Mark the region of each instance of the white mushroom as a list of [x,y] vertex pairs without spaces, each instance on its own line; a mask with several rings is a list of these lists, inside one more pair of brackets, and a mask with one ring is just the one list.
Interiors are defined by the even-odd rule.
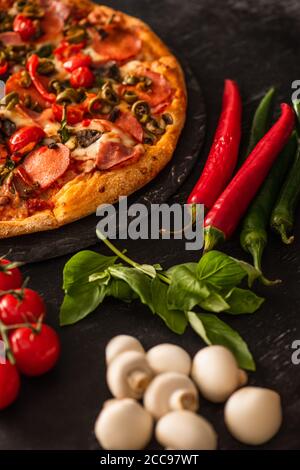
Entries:
[[152,436],[153,420],[151,416],[139,403],[132,399],[127,399],[118,400],[110,400],[107,404],[105,403],[103,408],[98,417],[95,424],[95,435],[102,448],[109,450],[140,450],[146,447]]
[[236,361],[232,353],[226,348],[222,346],[215,345],[204,348],[198,352],[194,358],[192,368],[192,377],[198,386],[201,393],[205,398],[213,402],[218,403],[224,402],[237,388],[246,384],[247,382],[247,375],[243,370],[239,369]]
[[165,448],[169,450],[215,450],[217,446],[217,435],[211,424],[204,418],[190,411],[184,410],[171,412],[162,417],[157,423],[155,433],[157,441]]
[[176,345],[172,344],[164,343],[165,344],[160,344],[150,349],[147,353],[147,358],[150,365],[153,371],[157,374],[170,371],[173,372],[178,372],[186,375],[190,375],[191,365],[191,359],[188,353],[182,348]]
[[109,365],[107,371],[107,383],[112,395],[116,398],[132,398],[139,399],[143,396],[144,392],[152,379],[153,373],[147,361],[145,354],[134,351],[128,351],[117,356]]
[[106,358],[106,364],[109,365],[112,361],[114,359],[119,355],[124,352],[129,351],[135,351],[143,353],[145,352],[143,347],[139,341],[135,337],[127,335],[118,335],[111,339],[107,345],[105,350]]
[[155,377],[147,389],[144,396],[144,407],[157,419],[169,412],[169,411],[187,409],[195,412],[199,406],[197,389],[191,379],[185,375],[175,372],[166,372]]
[[281,402],[279,394],[269,389],[257,387],[246,387],[237,391],[230,397],[225,406],[225,422],[229,431],[235,438],[243,443],[253,445],[259,445],[264,443],[271,439],[278,431],[282,422],[282,417]]

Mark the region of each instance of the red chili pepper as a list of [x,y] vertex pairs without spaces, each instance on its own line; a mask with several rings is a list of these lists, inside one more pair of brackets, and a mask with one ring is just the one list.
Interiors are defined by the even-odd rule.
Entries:
[[27,68],[31,79],[36,89],[45,100],[50,102],[51,103],[56,101],[56,97],[53,93],[49,93],[45,88],[41,82],[38,75],[37,69],[38,69],[39,62],[39,58],[36,54],[32,54],[29,58],[27,62]]
[[65,60],[72,56],[72,55],[76,54],[84,48],[86,44],[86,40],[76,44],[70,44],[67,40],[63,40],[59,46],[53,51],[55,56],[60,60]]
[[9,62],[5,61],[1,64],[0,65],[0,76],[5,74],[7,72],[8,68],[8,63]]
[[85,66],[90,66],[92,62],[91,57],[85,54],[81,53],[77,53],[69,58],[68,60],[64,62],[64,68],[69,72],[71,72],[80,67]]
[[281,116],[264,137],[260,140],[243,165],[223,192],[207,215],[204,222],[205,232],[205,251],[212,249],[219,241],[229,238],[235,230],[240,220],[268,174],[276,158],[286,144],[294,128],[295,120],[293,109],[287,104],[283,103],[281,106]]
[[213,205],[230,180],[237,162],[241,133],[241,107],[242,109],[241,99],[237,84],[231,80],[225,80],[222,109],[214,139],[206,164],[200,178],[188,198],[188,204],[204,204],[206,209],[210,209]]
[[[73,125],[78,123],[82,121],[84,113],[84,110],[78,105],[69,105],[67,108],[67,122],[69,125]],[[52,110],[55,118],[58,122],[62,122],[63,112],[63,106],[57,104],[53,104],[52,106]]]
[[20,152],[24,153],[31,150],[40,140],[46,136],[46,135],[43,129],[37,126],[26,126],[16,131],[10,138],[8,142],[9,148],[12,153]]
[[82,66],[73,71],[70,78],[70,83],[73,88],[78,88],[80,87],[89,88],[91,87],[93,83],[95,78],[93,73],[88,67],[84,66]]
[[30,18],[24,15],[20,14],[18,14],[15,18],[13,24],[13,28],[14,32],[16,32],[20,34],[22,40],[25,41],[32,39],[36,33],[37,32],[36,27],[33,22]]

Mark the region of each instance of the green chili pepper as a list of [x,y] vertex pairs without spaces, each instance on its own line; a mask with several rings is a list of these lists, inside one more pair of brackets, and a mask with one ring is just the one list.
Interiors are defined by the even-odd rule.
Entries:
[[[298,140],[298,147],[296,156],[293,164],[285,180],[277,201],[272,213],[270,221],[271,226],[281,237],[282,241],[286,244],[291,244],[294,240],[294,236],[289,236],[294,226],[295,218],[295,212],[300,199],[300,145]],[[294,101],[294,107],[299,121],[299,103]]]
[[294,163],[286,179],[271,216],[271,227],[280,234],[282,241],[286,244],[291,244],[294,240],[294,236],[287,236],[293,229],[295,217],[295,211],[300,198],[300,148],[298,148],[297,155]]
[[250,134],[250,138],[248,146],[246,153],[246,158],[250,154],[258,142],[265,134],[269,128],[272,115],[273,101],[274,103],[275,88],[271,87],[262,99],[259,104],[254,115],[251,128]]
[[[240,238],[242,248],[253,256],[254,266],[261,271],[261,261],[264,250],[267,244],[267,228],[270,216],[276,200],[278,192],[282,185],[287,172],[295,157],[297,149],[297,137],[295,131],[283,150],[278,157],[263,185],[260,191],[254,200],[243,222]],[[263,277],[262,279],[265,284],[273,283]]]
[[[295,132],[286,146],[279,156],[260,191],[251,205],[243,222],[242,229],[240,236],[240,242],[243,249],[252,255],[255,267],[261,271],[261,261],[263,253],[267,243],[267,227],[272,209],[276,200],[277,195],[290,164],[294,158],[297,147],[297,138]],[[271,88],[262,99],[258,106],[254,116],[251,131],[250,139],[246,155],[248,156],[258,142],[268,131],[271,119],[272,108],[275,90]],[[279,281],[269,281],[262,275],[262,280],[267,286]]]

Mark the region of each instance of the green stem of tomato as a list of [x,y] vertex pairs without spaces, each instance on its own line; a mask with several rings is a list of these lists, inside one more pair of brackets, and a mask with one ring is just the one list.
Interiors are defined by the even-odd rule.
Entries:
[[15,359],[10,347],[9,339],[8,338],[7,331],[8,329],[6,325],[4,325],[0,320],[0,332],[3,342],[4,342],[5,352],[6,355],[11,364],[14,365],[15,363]]
[[0,319],[0,332],[3,342],[4,342],[5,352],[6,355],[11,364],[14,365],[16,362],[12,351],[10,345],[7,333],[8,331],[26,327],[26,328],[30,328],[33,332],[33,333],[37,334],[39,333],[41,329],[41,325],[43,317],[40,317],[37,322],[37,327],[35,327],[30,323],[27,322],[14,324],[12,325],[5,325]]

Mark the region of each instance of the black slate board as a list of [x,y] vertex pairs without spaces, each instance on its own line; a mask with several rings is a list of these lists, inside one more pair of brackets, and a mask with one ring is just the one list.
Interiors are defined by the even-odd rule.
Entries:
[[[189,175],[199,156],[199,152],[203,144],[205,133],[205,108],[201,89],[198,82],[189,66],[184,62],[184,68],[188,94],[188,105],[187,120],[172,160],[156,179],[130,197],[130,201],[143,204],[148,207],[152,204],[159,204],[168,200],[180,187]],[[53,231],[42,232],[8,239],[0,240],[0,254],[10,253],[10,257],[14,260],[29,262],[35,262],[67,254],[93,245],[97,239],[95,231],[98,220],[95,214]]]
[[[42,293],[47,301],[48,312],[47,321],[58,330],[62,343],[61,361],[51,373],[37,379],[23,379],[20,397],[11,408],[1,412],[0,427],[0,449],[99,449],[93,433],[93,425],[102,404],[110,395],[105,384],[104,347],[111,337],[120,333],[137,335],[147,349],[160,342],[171,342],[181,345],[194,355],[203,344],[191,330],[180,336],[174,335],[141,304],[126,305],[116,301],[107,301],[92,315],[72,327],[58,328],[58,310],[62,300],[61,281],[63,267],[69,256],[25,266],[24,275],[30,275],[30,286]],[[226,77],[237,79],[243,98],[243,148],[246,142],[251,118],[258,101],[271,84],[278,86],[278,100],[290,100],[292,81],[300,78],[299,56],[300,46],[300,6],[297,0],[194,0],[110,0],[107,4],[127,11],[146,20],[170,46],[190,63],[203,89],[208,112],[207,138],[203,155],[207,155],[219,114],[223,82]],[[272,289],[261,288],[256,291],[266,296],[266,302],[257,314],[238,317],[226,316],[226,321],[245,338],[256,360],[258,370],[249,377],[250,384],[274,388],[282,395],[284,421],[280,433],[259,449],[300,449],[300,366],[293,365],[291,359],[293,341],[300,339],[300,225],[298,212],[295,244],[289,247],[283,246],[276,237],[271,236],[264,258],[265,273],[272,278],[282,277],[283,284]],[[199,254],[185,251],[183,241],[138,241],[117,242],[118,247],[127,249],[129,254],[139,262],[160,263],[167,267],[183,262],[197,261]],[[223,450],[251,449],[232,438],[226,429],[223,417],[223,406],[211,404],[201,398],[200,411],[214,426],[218,434],[219,448]],[[201,161],[176,195],[176,200],[185,201],[200,172]],[[250,260],[241,250],[237,235],[233,240],[220,248],[233,256]],[[92,249],[107,253],[99,242]],[[157,444],[152,441],[149,447],[156,450]]]

